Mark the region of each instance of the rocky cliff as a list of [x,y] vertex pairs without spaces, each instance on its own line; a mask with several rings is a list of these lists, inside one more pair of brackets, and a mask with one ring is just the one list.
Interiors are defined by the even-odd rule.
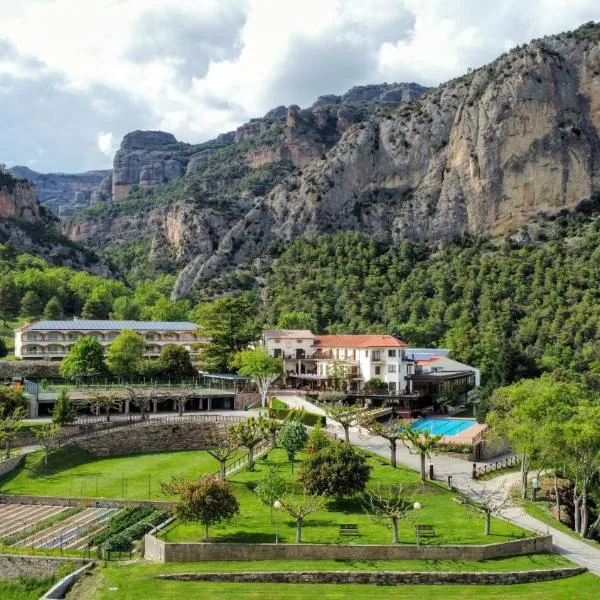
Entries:
[[55,227],[58,223],[57,217],[44,206],[38,203],[35,185],[29,181],[18,179],[8,172],[0,170],[0,244],[10,242],[20,251],[40,255],[50,263],[85,270],[110,277],[113,273],[107,262],[92,252],[75,243],[57,231]]
[[84,173],[73,174],[57,173],[42,174],[23,166],[16,166],[9,169],[10,173],[19,179],[26,179],[35,184],[39,202],[49,208],[60,217],[67,217],[76,210],[83,208],[93,202],[104,201],[111,199],[111,185],[112,171],[108,170],[89,171]]
[[112,179],[113,202],[94,206],[75,214],[63,227],[71,239],[84,241],[96,248],[102,249],[125,270],[130,269],[129,255],[145,253],[144,264],[137,263],[137,272],[152,273],[155,266],[175,272],[191,261],[209,259],[227,232],[248,213],[255,201],[292,173],[324,155],[337,142],[348,127],[373,115],[390,111],[401,103],[422,94],[426,89],[416,84],[382,84],[354,88],[342,96],[322,96],[307,110],[297,106],[279,107],[231,132],[203,144],[193,145],[177,141],[173,134],[157,131],[136,131],[126,135],[115,157]]
[[461,233],[484,235],[501,233],[540,213],[553,213],[575,206],[600,186],[600,27],[590,24],[574,32],[537,40],[500,57],[493,63],[446,84],[387,114],[374,114],[365,121],[349,125],[333,148],[278,184],[267,196],[258,198],[250,212],[227,233],[210,259],[197,257],[181,272],[173,294],[179,298],[201,282],[300,235],[356,230],[397,241],[406,240],[440,242]]

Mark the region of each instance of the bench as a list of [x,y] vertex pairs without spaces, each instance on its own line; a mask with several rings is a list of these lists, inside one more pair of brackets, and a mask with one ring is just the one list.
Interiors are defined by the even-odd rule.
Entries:
[[340,524],[339,529],[339,533],[341,536],[356,535],[360,535],[358,529],[358,525],[356,524]]
[[419,537],[436,537],[436,535],[435,530],[433,525],[417,525],[416,528],[416,532]]

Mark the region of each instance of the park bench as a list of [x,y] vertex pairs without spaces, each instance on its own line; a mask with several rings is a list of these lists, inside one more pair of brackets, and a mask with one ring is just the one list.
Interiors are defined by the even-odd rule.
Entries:
[[416,525],[416,532],[419,537],[435,537],[436,535],[435,530],[433,525]]
[[339,533],[341,536],[356,535],[360,535],[358,529],[358,525],[356,524],[340,524],[339,529]]

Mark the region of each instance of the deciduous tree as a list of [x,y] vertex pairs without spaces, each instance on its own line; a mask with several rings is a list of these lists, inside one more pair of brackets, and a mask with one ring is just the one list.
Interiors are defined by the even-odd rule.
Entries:
[[279,435],[279,443],[287,452],[289,461],[290,461],[293,474],[295,454],[301,451],[305,446],[308,437],[307,435],[306,428],[299,421],[289,421],[283,427]]
[[269,356],[263,348],[257,348],[252,350],[243,350],[234,355],[231,364],[238,369],[238,374],[243,376],[250,377],[257,386],[261,399],[261,405],[265,408],[268,391],[270,386],[281,374],[281,362],[276,358]]
[[324,509],[325,501],[324,497],[306,494],[301,498],[288,497],[281,500],[282,508],[296,520],[296,543],[302,543],[302,528],[305,517]]
[[396,469],[397,463],[397,448],[398,442],[402,440],[403,429],[406,425],[405,421],[393,418],[384,422],[379,421],[368,413],[364,413],[361,417],[360,421],[360,425],[371,435],[382,437],[388,442],[390,450],[390,466]]
[[104,362],[104,351],[100,342],[94,337],[87,336],[79,339],[69,351],[67,355],[60,364],[59,371],[62,377],[70,379],[77,379],[103,376],[106,372],[106,368]]
[[399,543],[399,536],[398,525],[400,520],[406,517],[413,505],[413,504],[404,492],[401,485],[379,484],[366,490],[363,500],[363,504],[366,510],[375,520],[387,523],[391,523],[393,532],[393,544]]
[[318,452],[309,454],[303,461],[300,468],[299,480],[303,485],[305,492],[311,494],[332,497],[337,499],[363,492],[370,476],[371,468],[363,454],[350,445],[335,441],[331,446],[325,448]]
[[254,470],[254,451],[256,447],[265,437],[265,433],[257,419],[253,418],[249,418],[241,422],[230,427],[230,433],[240,446],[248,449],[248,470]]
[[130,377],[136,375],[143,360],[146,344],[143,337],[125,328],[116,338],[109,347],[106,360],[106,363],[111,373],[120,377]]
[[61,429],[60,425],[53,423],[47,423],[35,429],[34,433],[37,440],[44,452],[44,464],[46,468],[48,464],[48,458],[50,451],[57,447],[59,442],[59,437]]
[[229,520],[239,513],[239,503],[232,491],[228,481],[209,475],[205,475],[197,479],[191,480],[172,478],[168,483],[161,483],[161,488],[166,495],[178,495],[180,499],[175,506],[175,514],[182,522],[198,521],[204,525],[204,542],[208,540],[209,526]]
[[220,426],[216,426],[208,433],[208,445],[207,452],[219,462],[221,479],[226,479],[226,465],[229,460],[234,457],[240,447],[239,438],[233,435],[226,427]]

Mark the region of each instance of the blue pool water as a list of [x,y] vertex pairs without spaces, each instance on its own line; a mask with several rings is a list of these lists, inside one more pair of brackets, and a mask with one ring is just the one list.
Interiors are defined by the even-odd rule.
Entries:
[[411,428],[418,431],[422,431],[426,430],[435,435],[441,435],[453,436],[458,434],[476,424],[476,419],[455,419],[433,418],[425,418],[419,420],[411,425]]

